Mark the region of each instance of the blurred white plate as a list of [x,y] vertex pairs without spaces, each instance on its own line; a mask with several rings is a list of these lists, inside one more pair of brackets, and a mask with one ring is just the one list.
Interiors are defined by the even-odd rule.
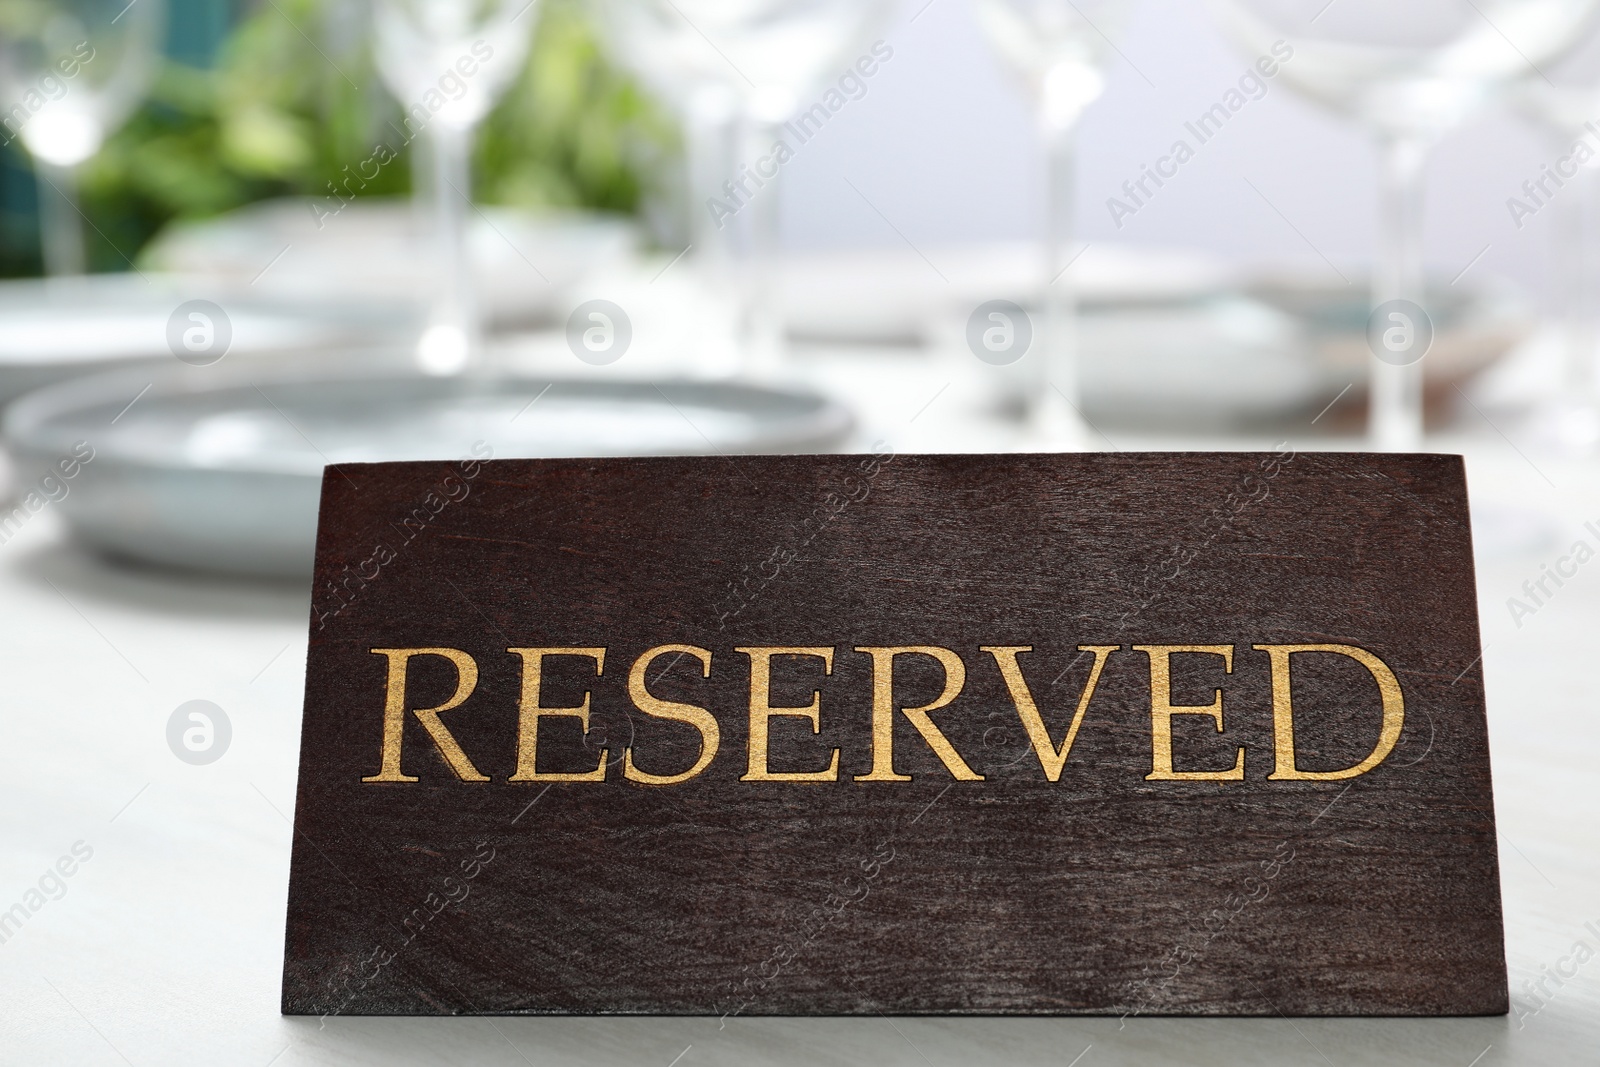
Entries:
[[[1434,340],[1422,363],[1424,394],[1430,423],[1443,418],[1458,405],[1457,389],[1499,361],[1531,335],[1538,321],[1526,298],[1509,282],[1486,272],[1469,281],[1453,282],[1444,275],[1428,279],[1424,303],[1434,329]],[[1298,320],[1309,343],[1309,363],[1321,380],[1320,390],[1329,400],[1350,386],[1320,423],[1328,428],[1352,427],[1365,418],[1370,358],[1365,326],[1371,310],[1368,278],[1353,275],[1347,285],[1324,274],[1290,270],[1263,271],[1245,287],[1246,294]]]
[[[1345,427],[1364,409],[1369,356],[1364,329],[1370,308],[1367,278],[1275,266],[1242,270],[1206,253],[1106,243],[1089,245],[1069,269],[1080,304],[1077,332],[1081,400],[1089,417],[1204,429],[1316,415],[1336,396],[1343,396],[1319,428]],[[783,265],[784,305],[791,338],[825,344],[870,343],[933,346],[953,358],[972,404],[1015,406],[1041,384],[1033,357],[998,369],[979,363],[966,352],[967,317],[983,302],[1004,298],[1031,310],[1039,307],[1040,270],[1037,245],[1021,243],[827,252],[793,257]],[[1436,329],[1435,342],[1423,365],[1429,396],[1436,400],[1498,359],[1528,333],[1532,320],[1525,301],[1509,285],[1489,275],[1452,285],[1447,278],[1431,279],[1427,301]],[[1035,338],[1040,337],[1041,315],[1034,313]]]
[[1090,417],[1198,428],[1224,428],[1327,402],[1326,379],[1318,370],[1308,332],[1297,318],[1256,300],[1234,295],[1147,305],[1086,307],[1078,325],[1082,399]]
[[[333,215],[317,215],[331,209],[325,201],[296,198],[256,203],[218,218],[170,227],[144,252],[145,259],[159,269],[199,273],[251,283],[263,292],[296,297],[340,293],[361,296],[401,296],[424,304],[436,287],[439,258],[432,239],[430,219],[409,200],[375,198],[354,200]],[[629,257],[636,244],[635,228],[626,218],[592,213],[535,213],[500,207],[479,207],[468,215],[468,247],[478,294],[491,329],[538,325],[560,311],[564,291],[590,273]]]
[[422,322],[409,304],[392,300],[273,299],[248,289],[236,290],[198,279],[166,275],[128,273],[45,280],[0,282],[0,405],[43,385],[142,362],[178,363],[168,341],[169,321],[181,305],[192,299],[207,299],[221,308],[231,324],[232,340],[224,359],[352,345],[367,346],[416,335]]
[[50,387],[11,406],[4,419],[4,436],[24,487],[84,442],[95,451],[56,505],[81,541],[112,554],[174,567],[263,575],[306,575],[311,565],[322,471],[326,463],[456,459],[490,450],[495,458],[820,451],[843,440],[852,426],[846,410],[816,395],[724,383],[557,381],[524,378],[441,379],[400,372],[381,361],[335,367],[295,361],[168,370],[156,377],[116,374]]
[[[1233,294],[1202,299],[1085,308],[1076,325],[1079,401],[1089,422],[1108,421],[1198,430],[1230,429],[1329,401],[1324,375],[1318,370],[1312,338],[1300,319],[1260,301]],[[1042,332],[1036,313],[1033,344],[1023,359],[1009,365],[991,366],[976,360],[967,347],[965,318],[950,317],[942,344],[963,384],[962,394],[973,408],[1018,409],[1044,385]]]
[[[963,318],[981,303],[1003,298],[1025,306],[1036,303],[1041,271],[1038,246],[1027,241],[959,246],[932,246],[920,252],[909,248],[869,249],[800,254],[786,258],[781,269],[782,302],[788,333],[802,341],[918,344],[934,339],[941,321],[954,315]],[[1110,244],[1089,244],[1068,269],[1081,303],[1087,307],[1107,303],[1184,301],[1224,292],[1238,280],[1235,272],[1219,259],[1200,252]]]
[[[1197,429],[1226,429],[1315,419],[1321,431],[1357,430],[1365,416],[1370,357],[1365,328],[1370,306],[1365,280],[1347,285],[1321,277],[1275,272],[1237,291],[1186,300],[1087,304],[1078,322],[1082,403],[1089,417]],[[1455,397],[1454,386],[1472,378],[1514,347],[1532,327],[1527,304],[1512,289],[1491,279],[1474,287],[1431,280],[1427,300],[1436,336],[1421,366],[1431,415],[1440,414]],[[1013,402],[1032,384],[1013,378],[1010,387]]]

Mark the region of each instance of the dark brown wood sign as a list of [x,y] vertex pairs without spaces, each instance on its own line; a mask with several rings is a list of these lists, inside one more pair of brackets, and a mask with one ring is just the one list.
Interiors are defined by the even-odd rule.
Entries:
[[287,924],[283,1011],[300,1014],[593,1013],[795,1014],[872,1013],[1495,1014],[1509,1007],[1464,468],[1458,457],[1301,454],[873,455],[405,463],[332,467],[324,479]]

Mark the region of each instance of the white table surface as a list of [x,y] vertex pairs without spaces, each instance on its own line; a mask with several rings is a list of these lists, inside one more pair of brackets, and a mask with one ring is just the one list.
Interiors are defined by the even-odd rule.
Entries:
[[[1600,878],[1600,750],[1595,643],[1600,634],[1600,561],[1592,562],[1518,628],[1504,602],[1580,536],[1586,519],[1600,521],[1600,462],[1556,461],[1525,448],[1469,414],[1458,431],[1430,443],[1440,450],[1465,452],[1480,530],[1479,578],[1512,997],[1525,1018],[1414,1019],[732,1019],[474,1019],[282,1018],[278,1006],[308,602],[302,589],[149,572],[111,565],[77,551],[48,507],[0,550],[0,662],[6,678],[0,712],[0,912],[17,902],[79,840],[94,854],[0,949],[0,1064],[541,1064],[950,1064],[984,1062],[1093,1067],[1116,1064],[1435,1064],[1447,1067],[1600,1063],[1600,958],[1589,961],[1542,1006],[1523,989],[1586,940],[1600,954]],[[962,410],[958,390],[942,389],[938,366],[891,358],[870,364],[816,366],[815,373],[861,401],[864,443],[882,436],[901,451],[1015,448],[1014,436]],[[177,705],[198,697],[222,706],[234,727],[230,750],[208,767],[183,764],[166,747],[166,722]],[[1272,440],[1160,439],[1112,431],[1116,448],[1266,447]],[[1359,442],[1290,436],[1296,448],[1355,448]]]

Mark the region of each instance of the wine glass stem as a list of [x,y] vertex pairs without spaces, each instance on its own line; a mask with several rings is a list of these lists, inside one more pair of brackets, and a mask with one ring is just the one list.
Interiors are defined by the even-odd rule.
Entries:
[[728,269],[735,226],[734,218],[724,214],[732,206],[722,184],[734,177],[736,125],[734,120],[736,103],[731,94],[720,86],[706,86],[693,94],[684,116],[687,165],[692,220],[689,235],[695,258],[708,276],[721,282]]
[[433,186],[435,238],[437,243],[439,289],[434,297],[433,322],[458,331],[465,348],[467,366],[477,366],[481,358],[481,329],[474,297],[474,282],[467,240],[466,214],[471,202],[469,147],[471,142],[471,130],[440,124],[430,130]]
[[1594,168],[1581,164],[1569,184],[1573,187],[1558,199],[1559,211],[1555,235],[1554,260],[1563,285],[1562,300],[1563,324],[1563,402],[1574,407],[1593,408],[1596,403],[1594,375],[1597,301],[1593,257],[1595,252],[1591,231],[1594,224],[1596,179]]
[[[1392,300],[1406,300],[1426,309],[1422,256],[1423,195],[1428,142],[1415,136],[1389,135],[1380,141],[1381,168],[1381,249],[1374,283],[1373,306]],[[1371,384],[1369,430],[1372,446],[1381,451],[1418,451],[1423,442],[1423,379],[1421,358],[1404,366],[1371,357]]]
[[1076,290],[1067,270],[1080,250],[1074,248],[1076,193],[1076,125],[1046,127],[1046,215],[1040,291],[1042,318],[1034,386],[1029,397],[1029,420],[1035,432],[1058,444],[1076,446],[1082,442],[1085,430],[1081,414],[1076,322],[1077,305]]
[[75,166],[62,166],[35,160],[38,183],[42,252],[45,274],[52,276],[71,276],[84,274],[87,266],[82,215],[79,208],[77,171]]
[[714,83],[702,85],[691,93],[683,116],[689,205],[690,262],[697,276],[700,296],[707,304],[702,342],[710,355],[723,354],[736,359],[743,308],[738,277],[733,268],[740,215],[725,185],[735,176],[739,128],[737,120],[738,98],[728,87]]
[[753,118],[746,123],[742,144],[745,161],[738,174],[742,189],[751,191],[742,215],[744,219],[741,344],[747,369],[758,376],[776,371],[783,361],[783,319],[777,303],[776,284],[779,232],[779,169],[773,162],[763,166],[762,160],[770,159],[781,132],[780,124]]

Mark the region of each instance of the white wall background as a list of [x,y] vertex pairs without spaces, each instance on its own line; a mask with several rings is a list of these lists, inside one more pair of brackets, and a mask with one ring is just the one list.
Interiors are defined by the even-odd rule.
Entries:
[[[1325,269],[1319,252],[1348,272],[1370,262],[1375,248],[1376,156],[1362,130],[1295,97],[1281,79],[1270,82],[1268,95],[1244,108],[1119,232],[1104,202],[1168,148],[1184,126],[1233,84],[1250,62],[1213,28],[1201,0],[1141,0],[1120,47],[1126,58],[1110,67],[1108,89],[1081,127],[1079,225],[1083,239],[1197,247],[1243,262],[1302,262]],[[896,228],[917,246],[1032,237],[1043,218],[1041,165],[1027,97],[981,40],[967,0],[907,0],[883,36],[895,49],[894,57],[871,82],[868,96],[847,106],[786,168],[782,210],[785,243],[792,248],[899,245]],[[1471,272],[1494,272],[1514,278],[1546,305],[1549,211],[1516,229],[1505,202],[1558,153],[1547,136],[1504,108],[1495,108],[1451,135],[1435,150],[1428,176],[1426,259],[1449,279],[1488,247]],[[893,229],[846,184],[846,177],[893,223]]]

